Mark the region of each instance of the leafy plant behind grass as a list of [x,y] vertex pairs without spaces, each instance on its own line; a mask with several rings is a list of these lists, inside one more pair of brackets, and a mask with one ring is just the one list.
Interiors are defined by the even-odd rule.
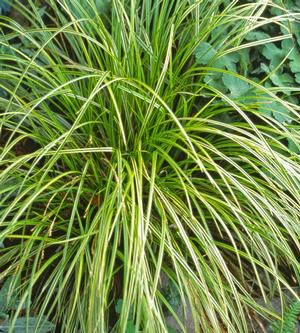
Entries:
[[297,301],[292,302],[289,307],[286,311],[283,316],[283,320],[282,325],[280,324],[273,325],[272,329],[274,333],[294,333],[296,329],[296,327],[298,320],[297,316],[298,317],[300,313],[300,303],[297,299]]
[[[18,307],[18,302],[16,292],[16,286],[12,284],[13,279],[12,277],[6,279],[0,291],[0,332],[5,332],[22,333],[26,332],[31,333],[37,332],[38,333],[46,333],[54,330],[54,325],[48,321],[44,319],[42,323],[34,317],[19,317],[14,320],[13,326],[9,317],[8,312],[12,310],[16,310]],[[12,285],[14,289],[10,290]]]
[[10,5],[7,1],[3,0],[0,0],[0,15],[6,15],[11,10],[11,6]]
[[[230,44],[236,47],[237,40],[233,35],[230,21],[223,25],[217,26],[208,37],[206,41],[200,43],[196,50],[196,61],[203,65],[211,65],[217,68],[230,70],[235,73],[242,73],[255,82],[259,82],[268,88],[273,87],[275,93],[286,101],[293,104],[299,105],[298,88],[300,73],[300,48],[300,22],[299,5],[296,0],[284,1],[276,0],[268,5],[259,6],[253,11],[254,18],[243,26],[244,32],[243,37],[245,45],[255,45],[255,49],[247,47],[217,57],[218,51],[224,52],[224,44]],[[249,85],[245,82],[221,73],[210,73],[204,78],[205,82],[225,93],[229,93],[234,97],[242,97],[248,94],[253,95],[253,90],[249,93]],[[283,123],[293,123],[289,110],[274,102],[272,106],[273,112],[268,108],[260,107],[259,111]],[[270,24],[258,24],[259,15],[265,16]],[[298,148],[290,142],[288,147],[295,152],[299,152]],[[233,36],[231,40],[227,36]]]
[[[294,126],[298,125],[298,108],[275,95],[273,87],[265,87],[234,72],[243,56],[233,57],[234,52],[243,51],[243,42],[251,24],[263,24],[266,19],[255,21],[265,4],[249,4],[243,7],[232,1],[220,12],[222,1],[169,1],[113,1],[105,19],[97,12],[76,16],[67,2],[50,1],[47,17],[37,18],[37,7],[22,8],[33,26],[25,30],[18,24],[6,19],[1,25],[9,30],[0,40],[9,50],[1,56],[0,85],[8,95],[0,97],[0,128],[7,138],[0,148],[0,184],[12,184],[7,188],[1,188],[0,207],[0,237],[4,246],[0,251],[0,271],[22,280],[20,304],[13,318],[18,318],[23,305],[37,313],[37,320],[50,316],[62,332],[108,332],[112,326],[118,332],[126,332],[130,320],[136,331],[165,332],[168,328],[164,315],[164,308],[168,309],[185,333],[188,329],[159,289],[162,272],[175,282],[183,305],[190,304],[195,327],[205,332],[247,332],[246,316],[250,310],[266,315],[265,311],[253,300],[254,293],[266,296],[267,289],[290,287],[291,281],[284,274],[290,268],[292,278],[299,282],[299,165],[298,156],[292,153],[284,143],[288,140],[299,146],[299,136],[290,130],[289,125],[260,111],[267,106],[272,114],[277,112],[276,103],[288,114]],[[14,44],[25,39],[32,53],[14,49]],[[227,39],[219,38],[215,28],[232,27]],[[203,53],[204,46],[214,48],[213,54],[206,59]],[[215,87],[209,80],[215,76],[221,78]],[[119,314],[115,308],[119,299],[123,300]],[[267,274],[269,279],[262,282],[261,273]],[[214,60],[221,63],[213,68]]]

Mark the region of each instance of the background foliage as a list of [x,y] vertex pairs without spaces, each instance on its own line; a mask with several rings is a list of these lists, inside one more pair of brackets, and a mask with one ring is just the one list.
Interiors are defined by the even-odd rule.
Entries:
[[[234,46],[241,41],[236,38],[231,39],[239,28],[233,26],[231,21],[227,24],[216,27],[206,41],[202,42],[195,51],[198,64],[207,65],[241,74],[267,88],[271,88],[279,97],[291,104],[299,105],[300,53],[300,27],[299,20],[300,6],[298,1],[294,0],[283,1],[275,0],[262,6],[253,21],[259,22],[261,16],[267,18],[267,23],[260,24],[243,36],[245,43],[252,47],[246,47],[224,55],[216,59],[217,50],[224,51],[224,44]],[[213,75],[208,74],[204,79],[206,83],[233,97],[240,97],[251,96],[254,103],[258,100],[262,101],[263,95],[254,93],[246,82],[220,72]],[[292,121],[291,112],[276,101],[266,101],[266,106],[261,106],[258,110],[265,115],[298,130],[297,124]],[[287,145],[292,152],[299,153],[299,147],[288,139]],[[232,118],[228,117],[224,121],[230,122]],[[280,21],[275,20],[274,17],[281,17]]]

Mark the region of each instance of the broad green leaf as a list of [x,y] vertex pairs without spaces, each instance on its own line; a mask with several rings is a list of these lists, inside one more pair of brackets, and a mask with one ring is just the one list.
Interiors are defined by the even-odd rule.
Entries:
[[[272,86],[273,85],[269,82],[267,82],[263,85],[267,88],[271,88]],[[259,82],[258,80],[257,82]]]
[[3,194],[7,194],[10,192],[12,192],[8,195],[11,197],[15,197],[17,193],[17,187],[21,182],[19,178],[15,177],[14,179],[9,179],[5,181],[2,181],[1,185],[0,183],[0,199]]
[[4,0],[0,0],[0,15],[6,15],[10,12],[11,8],[11,6],[12,5],[8,4],[8,2]]
[[[281,48],[284,50],[288,51],[292,49],[293,47],[294,49],[295,44],[294,40],[290,38],[288,38],[281,41]],[[292,52],[289,56],[290,59],[291,56]]]
[[247,91],[250,87],[248,83],[233,75],[229,74],[223,74],[222,79],[223,82],[230,91],[231,93],[231,97],[236,98],[243,96]]
[[240,64],[243,74],[244,75],[246,76],[250,68],[251,71],[251,67],[249,67],[250,63],[250,50],[245,48],[238,51],[240,59]]
[[225,40],[228,33],[228,27],[224,25],[221,25],[217,27],[211,32],[212,41],[215,42],[213,41],[217,40],[221,42],[217,45],[219,45],[223,44],[224,39]]
[[[18,284],[16,284],[14,289],[10,291],[10,286],[14,278],[13,276],[9,276],[5,281],[0,291],[0,313],[2,312],[6,313],[9,309],[10,310],[16,309],[19,305],[19,301],[17,299],[18,295],[17,294],[17,290]],[[0,247],[4,247],[3,240],[4,239],[0,239]],[[22,309],[23,309],[27,306],[24,302],[22,305]]]
[[268,74],[270,73],[270,69],[265,63],[261,63],[260,66],[263,71],[264,72]]
[[[136,331],[134,323],[135,322],[131,319],[132,317],[131,310],[128,317],[128,319],[125,333],[135,333]],[[117,314],[120,314],[122,310],[123,302],[123,300],[122,299],[118,299],[117,304],[115,306],[115,310]]]
[[295,76],[295,78],[296,82],[300,84],[300,73],[296,73]]
[[281,103],[277,102],[273,102],[271,103],[271,107],[273,110],[273,115],[275,119],[281,123],[287,122],[291,121],[290,114],[289,110],[282,105]]
[[222,74],[216,72],[211,75],[209,74],[204,77],[204,82],[209,86],[214,88],[223,93],[225,93],[228,91],[227,87],[223,85],[221,80],[222,78]]
[[232,116],[227,113],[229,112],[223,112],[214,117],[214,120],[219,121],[219,122],[229,124],[234,122],[235,121],[233,117]]
[[225,55],[217,60],[215,64],[215,67],[220,68],[222,68],[221,69],[225,67],[228,70],[234,72],[236,72],[236,64],[240,59],[239,55],[237,52],[233,52],[235,53],[232,53]]
[[297,154],[299,154],[300,152],[300,146],[295,143],[295,141],[289,138],[287,139],[288,141],[288,147],[290,150],[291,151]]
[[298,11],[297,19],[295,15],[294,18],[296,18],[296,19],[293,23],[293,21],[288,22],[290,23],[284,22],[283,21],[283,25],[281,25],[280,29],[283,35],[291,32],[294,36],[294,38],[298,45],[300,45],[300,33],[299,14],[299,8],[294,10],[290,8],[289,7],[290,12],[294,11],[296,14]]
[[288,57],[291,61],[290,60],[289,66],[290,70],[294,73],[300,72],[300,53],[296,46],[294,44],[292,40],[288,39],[283,41],[282,42],[282,48],[288,51],[292,49]]
[[6,313],[2,312],[0,312],[0,321],[7,321],[9,317]]
[[0,97],[5,98],[8,96],[8,92],[7,94],[6,90],[4,90],[1,86],[0,89]]
[[286,100],[290,103],[297,105],[298,101],[297,97],[293,95],[289,95],[291,96],[288,96]]
[[95,4],[97,9],[100,13],[103,12],[104,12],[108,10],[110,5],[111,5],[111,0],[95,0]]
[[266,96],[266,100],[265,101],[263,100],[264,96],[261,96],[261,105],[258,110],[260,112],[267,116],[270,116],[275,119],[279,122],[281,123],[290,122],[291,120],[291,115],[289,110],[280,103],[276,101],[272,100],[271,100],[269,96]]
[[[292,76],[287,73],[281,73],[278,71],[274,72],[270,75],[270,78],[273,84],[277,86],[285,86],[294,83],[294,80]],[[262,62],[261,67],[265,73],[269,74],[273,71],[265,64],[263,63]]]
[[133,320],[128,320],[125,333],[134,333],[136,332],[136,328],[134,324]]
[[[300,29],[299,18],[298,16],[298,21],[296,22],[292,22],[291,25],[292,29],[292,33],[297,37],[295,38],[298,45],[299,47],[300,45]],[[299,8],[298,11],[299,13]]]
[[[205,42],[201,42],[195,51],[196,61],[197,63],[206,65],[210,64],[212,59],[216,56],[217,52],[217,50],[209,43]],[[235,64],[240,60],[240,56],[237,52],[233,52],[233,53],[228,54],[221,57],[211,64],[213,65],[211,66],[222,69],[225,68],[231,71],[237,72],[236,71],[236,66]]]
[[[274,7],[272,6],[270,10],[270,11],[273,16],[277,16],[285,14],[284,13],[282,9],[274,6]],[[280,3],[276,3],[279,5],[280,5]]]
[[[117,304],[115,306],[115,310],[117,314],[120,314],[122,311],[123,304],[123,300],[122,299],[118,299]],[[130,309],[128,317],[128,321],[132,320],[132,309]]]
[[[41,323],[37,325],[37,319],[34,317],[25,318],[27,317],[21,317],[16,320],[12,333],[22,333],[26,332],[26,329],[28,329],[28,333],[34,332],[39,333],[48,333],[53,332],[54,328],[55,330],[55,325],[54,325],[50,322],[44,319],[43,318]],[[1,324],[0,325],[0,330],[4,332],[8,332],[10,328],[10,323],[3,323]]]
[[281,48],[286,51],[287,54],[290,50],[292,50],[288,57],[289,59],[293,59],[297,56],[298,52],[294,42],[293,39],[283,39],[285,40],[281,41]]
[[43,6],[38,9],[38,13],[40,17],[43,17],[46,12],[47,8],[46,6]]
[[273,83],[274,84],[278,86],[287,86],[294,82],[294,80],[292,76],[287,73],[279,74],[276,73],[276,72],[271,75],[270,74],[270,78]]
[[262,53],[269,61],[270,59],[270,66],[276,67],[279,63],[280,64],[287,52],[279,48],[273,43],[268,43],[263,46],[263,50]]
[[10,287],[11,283],[13,280],[13,276],[11,276],[7,278],[2,286],[1,290],[0,291],[0,310],[1,314],[3,312],[5,313],[8,309],[9,311],[10,298],[12,297],[9,291],[10,291]]
[[[0,45],[0,55],[12,54],[10,53],[12,53],[10,48],[5,45],[1,44],[3,45]],[[0,71],[3,67],[3,60],[0,60]]]
[[177,311],[181,304],[181,300],[180,295],[178,289],[175,284],[171,280],[169,283],[162,291],[163,294],[166,299],[171,307],[172,307],[174,311]]
[[118,299],[117,304],[115,306],[115,310],[117,314],[120,314],[122,310],[123,302],[123,300],[122,299]]
[[299,73],[300,71],[300,54],[299,52],[298,57],[294,57],[296,58],[290,62],[290,70],[294,73]]
[[209,43],[205,42],[201,42],[198,46],[195,51],[196,61],[198,64],[202,64],[207,65],[216,54],[217,52]]
[[[292,11],[299,11],[300,9],[299,2],[296,0],[285,0],[283,3],[285,8]],[[277,0],[276,1],[276,3],[280,5],[282,3]]]
[[270,110],[270,106],[266,106],[268,107],[259,107],[257,111],[260,113],[261,113],[265,116],[273,118],[271,117],[273,117],[273,113],[271,109]]
[[[270,96],[264,93],[265,94],[259,94],[261,93],[257,94],[257,99],[260,106],[259,107],[257,111],[261,113],[265,116],[273,118],[272,103],[274,101],[270,100]],[[265,85],[267,88],[267,83]]]
[[258,41],[260,40],[269,38],[270,36],[266,33],[262,31],[250,31],[250,32],[246,34],[245,39],[249,41]]

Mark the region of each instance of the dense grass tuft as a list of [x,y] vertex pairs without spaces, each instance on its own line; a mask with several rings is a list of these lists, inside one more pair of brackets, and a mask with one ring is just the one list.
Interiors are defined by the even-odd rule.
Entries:
[[[6,30],[0,41],[7,51],[1,55],[0,85],[5,92],[0,99],[0,124],[2,140],[0,155],[0,237],[4,246],[0,251],[0,278],[12,274],[22,278],[21,301],[41,319],[45,315],[57,324],[59,332],[125,332],[129,315],[137,332],[166,332],[165,312],[166,308],[180,321],[159,287],[162,273],[173,281],[184,304],[190,304],[195,325],[202,332],[247,332],[246,316],[249,311],[268,314],[254,302],[254,296],[261,295],[267,298],[270,290],[290,287],[293,280],[299,282],[300,189],[298,156],[290,153],[285,144],[288,138],[298,145],[299,137],[291,133],[288,124],[281,124],[261,111],[262,107],[278,103],[289,112],[295,124],[298,120],[297,107],[280,99],[274,90],[232,72],[217,60],[240,51],[247,43],[244,37],[257,26],[271,23],[262,16],[265,2],[238,5],[236,0],[223,7],[223,1],[160,1],[114,1],[104,15],[98,14],[96,5],[88,9],[63,1],[50,1],[44,19],[38,16],[37,9],[30,0],[32,8],[20,7],[31,26],[25,29],[16,22],[3,18],[0,24]],[[214,32],[216,53],[203,64],[203,46]],[[231,93],[227,95],[207,80],[208,75],[223,77],[223,84],[229,83]],[[215,33],[224,26],[232,31],[224,40]],[[30,53],[14,47],[16,42],[27,43]],[[123,305],[118,314],[114,309],[120,299]],[[278,40],[291,37],[279,35]]]

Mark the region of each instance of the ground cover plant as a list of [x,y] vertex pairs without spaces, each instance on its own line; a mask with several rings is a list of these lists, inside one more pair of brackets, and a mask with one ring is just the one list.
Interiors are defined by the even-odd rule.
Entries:
[[283,322],[284,323],[271,326],[272,332],[277,333],[291,333],[295,332],[299,314],[300,312],[300,305],[299,301],[295,301],[290,304],[289,308],[285,311],[283,318]]
[[[219,39],[226,39],[231,29],[230,25],[216,28],[209,38],[207,42],[202,42],[199,46],[199,63],[206,65],[209,63],[220,68],[226,68],[235,73],[241,73],[256,82],[258,82],[266,87],[278,88],[278,95],[283,99],[288,102],[299,105],[298,89],[300,74],[299,58],[300,34],[300,26],[298,21],[299,17],[300,7],[299,2],[292,0],[287,1],[275,0],[272,6],[265,5],[261,7],[259,14],[271,21],[275,18],[285,18],[289,15],[289,19],[281,19],[275,24],[266,24],[258,25],[256,29],[251,31],[245,35],[245,40],[249,43],[256,43],[255,48],[243,48],[218,60],[210,55],[216,52],[215,44],[220,47]],[[258,110],[282,123],[288,122],[292,123],[289,110],[281,107],[280,103],[273,102],[272,109],[263,107]],[[228,76],[226,83],[224,75],[220,74],[212,78],[208,75],[205,79],[208,84],[226,93],[230,92],[230,87],[228,84]],[[287,144],[295,153],[299,153],[298,147],[289,139]],[[244,85],[244,89],[240,89],[236,90],[236,96],[242,96],[248,85]],[[278,39],[279,34],[287,36],[291,34],[293,38]],[[200,56],[209,47],[211,52],[205,57]],[[262,43],[263,40],[268,40],[268,43]],[[231,121],[227,116],[225,121]]]
[[[258,313],[273,320],[279,316],[255,302],[255,296],[263,296],[267,301],[287,288],[299,299],[291,287],[300,283],[299,242],[300,229],[298,133],[299,109],[295,101],[285,99],[288,85],[275,86],[269,73],[262,72],[255,78],[250,74],[248,55],[258,47],[264,50],[274,43],[295,42],[289,25],[275,36],[252,40],[251,36],[264,26],[297,22],[297,13],[291,12],[270,18],[262,14],[275,9],[285,10],[279,3],[223,1],[137,1],[61,1],[48,1],[46,8],[30,0],[27,5],[16,1],[11,4],[26,20],[26,27],[6,16],[1,16],[0,97],[0,284],[10,281],[10,291],[18,285],[18,305],[9,315],[9,333],[21,317],[34,318],[36,333],[44,320],[56,325],[56,332],[172,332],[166,321],[166,313],[173,315],[183,332],[187,332],[183,319],[177,315],[173,299],[168,297],[161,286],[162,274],[169,280],[169,292],[179,295],[181,303],[190,307],[196,332],[249,332],[247,319]],[[292,91],[295,96],[299,89],[292,86]],[[263,85],[270,78],[270,85]]]
[[[17,308],[19,304],[17,296],[17,286],[15,285],[13,290],[10,288],[13,277],[9,277],[2,286],[0,293],[0,332],[8,332],[11,325],[7,312]],[[35,326],[39,333],[46,333],[54,329],[53,325],[45,319],[43,323],[37,323],[37,319],[34,317],[28,317],[24,316],[18,318],[13,325],[13,333],[25,333],[27,328],[29,333],[34,332]]]

